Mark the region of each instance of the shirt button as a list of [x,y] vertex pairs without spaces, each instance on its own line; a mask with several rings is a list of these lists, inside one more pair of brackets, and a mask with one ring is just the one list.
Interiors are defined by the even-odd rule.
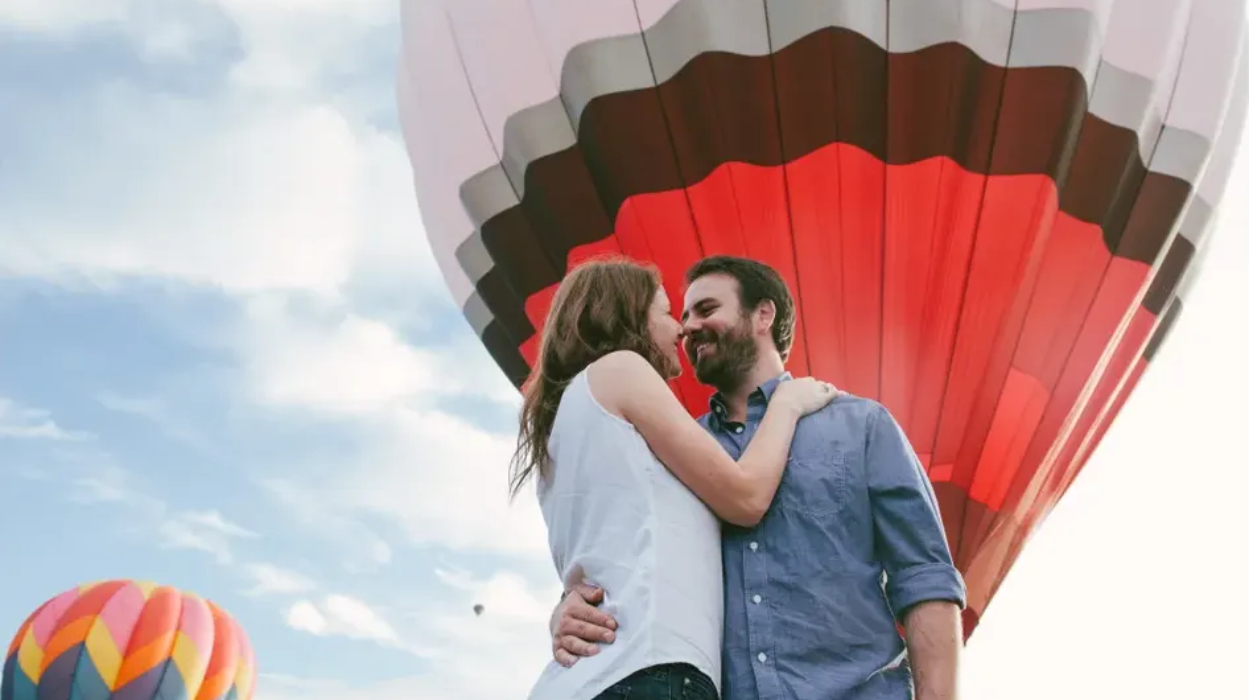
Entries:
[[734,428],[734,432],[739,434],[743,432],[743,428],[742,426],[738,426]]
[[758,543],[753,541],[749,543],[750,550],[754,551],[758,549]]
[[752,597],[752,601],[757,604],[761,602],[761,596],[756,594]]
[[761,652],[762,653],[759,653],[757,657],[760,662],[766,662],[767,658],[766,654]]

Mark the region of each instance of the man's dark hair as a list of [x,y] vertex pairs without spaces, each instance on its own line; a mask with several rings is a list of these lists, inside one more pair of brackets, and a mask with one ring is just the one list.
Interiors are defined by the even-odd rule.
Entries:
[[793,299],[787,286],[781,276],[774,268],[753,259],[722,255],[702,259],[687,270],[685,277],[687,285],[702,277],[713,274],[723,274],[733,277],[738,283],[738,299],[745,313],[753,312],[765,300],[773,301],[776,311],[772,331],[773,340],[782,358],[787,360],[794,340],[795,314]]

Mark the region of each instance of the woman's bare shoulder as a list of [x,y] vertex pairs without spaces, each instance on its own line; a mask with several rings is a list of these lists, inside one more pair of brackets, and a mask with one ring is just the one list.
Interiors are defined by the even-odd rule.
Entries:
[[666,389],[666,385],[652,365],[643,357],[634,351],[620,350],[608,354],[590,364],[587,373],[587,380],[591,390],[600,404],[616,415],[625,415],[630,404],[642,399],[658,387]]

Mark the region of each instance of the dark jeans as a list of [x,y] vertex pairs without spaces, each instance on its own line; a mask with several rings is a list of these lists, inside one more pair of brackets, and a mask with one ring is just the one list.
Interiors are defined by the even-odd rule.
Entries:
[[718,700],[716,689],[712,681],[703,673],[691,665],[683,663],[657,665],[640,670],[613,685],[597,696],[594,700]]

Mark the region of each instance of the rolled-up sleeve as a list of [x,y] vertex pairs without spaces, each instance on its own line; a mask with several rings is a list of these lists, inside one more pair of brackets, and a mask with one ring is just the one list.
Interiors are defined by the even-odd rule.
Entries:
[[961,608],[966,607],[966,588],[962,577],[953,564],[934,491],[915,453],[901,428],[884,407],[878,405],[868,420],[866,463],[877,554],[886,572],[886,594],[895,616],[900,620],[907,609],[921,602],[939,600],[954,602]]

